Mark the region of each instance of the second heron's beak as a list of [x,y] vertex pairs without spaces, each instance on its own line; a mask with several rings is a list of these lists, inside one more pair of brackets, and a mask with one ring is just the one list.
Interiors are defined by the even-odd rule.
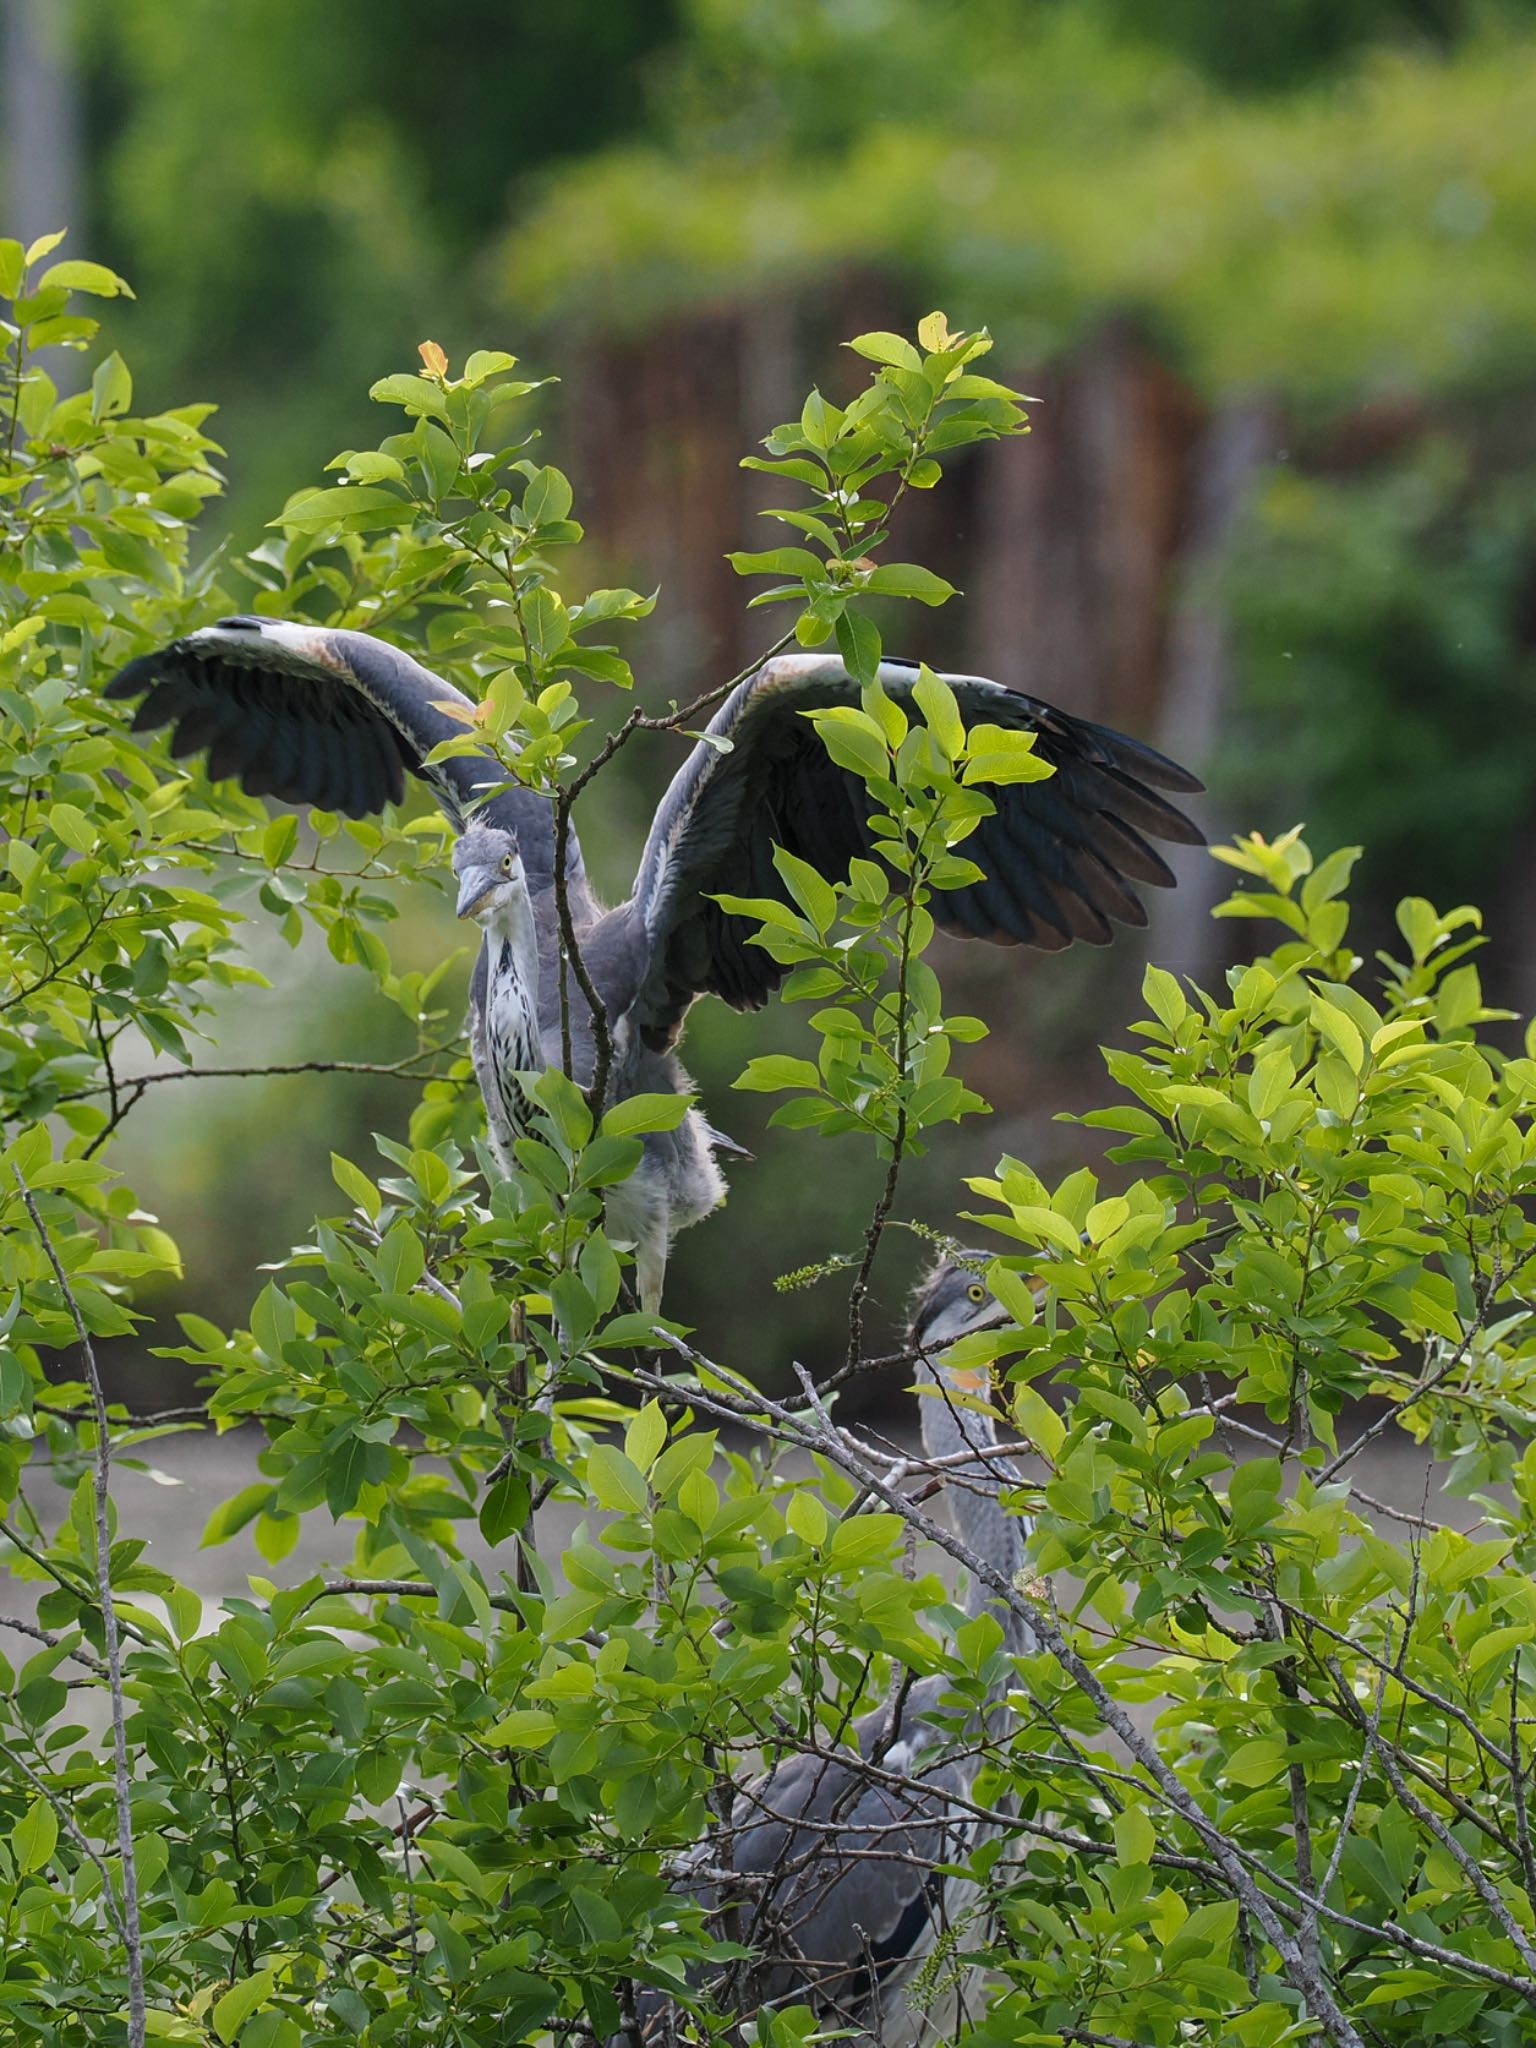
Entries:
[[460,888],[455,914],[461,918],[471,917],[486,898],[504,878],[496,868],[478,866],[468,869],[460,878]]

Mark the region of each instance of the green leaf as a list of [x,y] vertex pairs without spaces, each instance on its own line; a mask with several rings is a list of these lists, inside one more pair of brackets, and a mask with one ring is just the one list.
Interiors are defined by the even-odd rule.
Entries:
[[902,337],[889,331],[872,331],[854,338],[845,345],[866,358],[881,364],[893,366],[915,373],[921,372],[922,362],[918,351]]
[[187,2043],[203,2044],[207,2037],[202,2026],[184,2015],[149,2006],[144,2015],[146,2037],[157,2039]]
[[737,574],[744,576],[764,574],[786,575],[804,580],[826,580],[826,564],[806,549],[788,546],[778,549],[758,552],[742,551],[729,552],[726,557]]
[[571,485],[563,473],[552,467],[545,467],[538,470],[525,488],[523,500],[523,513],[530,525],[538,526],[564,520],[572,509],[573,497]]
[[382,1207],[382,1196],[372,1182],[355,1165],[338,1154],[332,1153],[330,1159],[332,1176],[339,1188],[373,1221],[377,1221]]
[[1037,1446],[1052,1463],[1057,1460],[1066,1436],[1066,1429],[1061,1419],[1034,1387],[1022,1385],[1011,1390],[1010,1399],[1015,1422],[1026,1439]]
[[813,389],[803,407],[800,422],[801,431],[810,447],[824,451],[832,445],[843,423],[843,415],[840,409],[828,402],[819,391]]
[[505,1715],[486,1731],[485,1740],[489,1745],[523,1749],[537,1749],[546,1746],[558,1732],[559,1724],[554,1714],[544,1709],[518,1709]]
[[983,784],[1010,785],[1047,779],[1056,771],[1036,752],[1035,735],[980,720],[969,730],[967,750],[967,763],[962,780],[968,786]]
[[339,1519],[354,1508],[364,1485],[381,1478],[388,1465],[389,1455],[387,1446],[366,1440],[356,1435],[347,1435],[327,1456],[324,1473],[326,1503],[334,1519]]
[[753,1092],[775,1092],[787,1088],[821,1088],[821,1074],[816,1064],[803,1058],[774,1054],[754,1057],[733,1084],[736,1089]]
[[89,854],[95,849],[96,835],[89,821],[77,807],[66,802],[56,802],[49,808],[48,825],[58,837],[73,850],[82,854]]
[[561,1138],[573,1153],[584,1146],[592,1135],[593,1125],[590,1110],[580,1090],[573,1081],[557,1069],[551,1068],[540,1074],[533,1091],[540,1105],[547,1111]]
[[446,423],[449,417],[446,394],[438,384],[424,377],[403,373],[396,373],[375,382],[369,389],[369,397],[375,401],[401,405],[411,414],[430,416]]
[[602,1131],[606,1136],[621,1137],[677,1129],[684,1120],[695,1099],[691,1095],[671,1093],[641,1093],[626,1098],[606,1111],[602,1121]]
[[521,1473],[514,1470],[506,1473],[489,1488],[481,1504],[477,1519],[482,1533],[489,1544],[496,1545],[524,1527],[528,1514],[530,1498],[528,1483]]
[[277,519],[270,521],[269,525],[300,532],[319,531],[331,525],[357,516],[385,512],[397,516],[402,523],[409,516],[410,506],[399,494],[381,486],[343,485],[309,491],[291,503]]
[[785,1514],[788,1529],[812,1547],[819,1547],[825,1542],[829,1526],[829,1518],[824,1504],[808,1489],[800,1487],[791,1494]]
[[587,1464],[587,1479],[600,1506],[624,1513],[643,1513],[647,1503],[647,1488],[644,1475],[625,1454],[612,1445],[598,1443],[590,1453]]
[[515,367],[518,359],[506,351],[478,349],[471,352],[466,361],[460,381],[464,385],[472,387],[484,382],[489,377],[506,373]]
[[836,764],[869,781],[887,781],[891,774],[891,762],[883,734],[867,715],[848,706],[840,706],[808,713],[829,756]]
[[839,650],[850,674],[862,685],[875,680],[882,653],[881,637],[873,622],[852,608],[843,610],[836,622],[836,636]]
[[1468,1671],[1474,1673],[1481,1671],[1486,1665],[1536,1636],[1536,1627],[1531,1624],[1521,1624],[1489,1630],[1476,1638],[1467,1652]]
[[1352,1073],[1359,1074],[1364,1063],[1365,1051],[1363,1039],[1357,1026],[1340,1008],[1319,996],[1314,996],[1311,1005],[1311,1021],[1324,1037],[1341,1054]]
[[986,1282],[992,1294],[1022,1328],[1033,1324],[1036,1314],[1036,1301],[1025,1276],[995,1259],[987,1269]]
[[11,1832],[11,1842],[19,1870],[24,1873],[43,1868],[52,1856],[58,1840],[59,1828],[52,1806],[46,1798],[38,1797],[32,1801]]
[[209,1547],[225,1541],[245,1527],[271,1503],[276,1489],[270,1481],[258,1481],[248,1486],[216,1507],[206,1521],[200,1540],[200,1547]]
[[830,883],[808,862],[779,846],[774,846],[772,856],[774,866],[784,881],[793,900],[810,920],[819,935],[825,936],[837,917],[837,895]]
[[99,364],[91,379],[91,416],[94,424],[125,414],[131,406],[133,393],[132,377],[121,356],[115,350]]
[[1114,1817],[1113,1826],[1117,1862],[1123,1866],[1149,1864],[1156,1847],[1156,1834],[1154,1826],[1145,1808],[1131,1805],[1125,1807]]
[[261,856],[265,864],[274,868],[281,866],[289,859],[297,843],[298,833],[298,819],[294,813],[290,812],[273,818],[263,830]]
[[947,682],[924,664],[913,690],[913,696],[935,741],[947,759],[953,762],[961,756],[966,746],[966,732],[955,695]]
[[883,564],[869,572],[864,587],[873,593],[917,600],[929,606],[941,605],[957,593],[954,585],[918,564]]
[[228,2044],[235,2040],[245,2022],[271,1998],[276,1980],[273,1971],[262,1969],[238,1980],[213,2006],[212,2019],[214,2030],[221,2042]]
[[1169,1031],[1175,1030],[1188,1012],[1188,1004],[1175,976],[1156,965],[1148,965],[1144,973],[1142,987],[1143,999]]
[[98,297],[135,296],[130,287],[122,277],[105,266],[92,262],[75,259],[67,259],[51,266],[44,272],[36,287],[38,291],[56,288],[82,292]]
[[648,1476],[666,1442],[667,1425],[658,1402],[652,1399],[638,1412],[627,1427],[625,1439],[625,1454],[638,1471]]

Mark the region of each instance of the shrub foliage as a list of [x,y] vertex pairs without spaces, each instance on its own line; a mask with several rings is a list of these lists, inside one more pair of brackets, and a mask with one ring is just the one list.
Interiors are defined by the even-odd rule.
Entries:
[[[442,823],[281,815],[131,739],[99,688],[121,661],[234,604],[404,633],[483,703],[478,733],[558,806],[649,722],[635,714],[578,770],[591,696],[632,682],[612,631],[650,603],[555,571],[581,537],[566,477],[530,452],[527,378],[495,351],[381,381],[395,430],[286,504],[267,544],[238,566],[197,554],[193,522],[220,484],[204,406],[142,417],[116,353],[62,396],[38,351],[94,344],[77,298],[127,289],[102,267],[0,241],[7,347],[0,375],[1,1083],[0,1558],[12,1584],[0,1668],[0,2034],[21,2043],[529,2042],[623,2031],[639,1984],[676,1993],[681,2033],[802,2042],[819,2019],[748,2000],[749,1959],[687,1887],[689,1858],[729,1862],[730,1790],[786,1753],[847,1754],[849,1721],[911,1675],[946,1674],[979,1824],[966,1855],[982,1889],[911,1996],[979,1961],[978,2042],[1515,2043],[1536,2037],[1536,1858],[1530,1833],[1536,1493],[1528,1274],[1536,1063],[1486,1042],[1474,911],[1403,902],[1398,956],[1366,964],[1349,949],[1348,851],[1315,863],[1299,836],[1223,849],[1239,889],[1222,908],[1279,941],[1213,992],[1149,969],[1136,1049],[1110,1052],[1105,1165],[1050,1187],[1012,1158],[972,1181],[966,1232],[996,1246],[984,1274],[1014,1323],[968,1345],[1034,1455],[1007,1505],[1033,1519],[1031,1577],[1010,1584],[933,1516],[920,1460],[892,1466],[812,1387],[777,1403],[627,1305],[624,1250],[603,1231],[603,1190],[634,1169],[646,1105],[607,1106],[551,1072],[510,1183],[483,1174],[455,1026],[386,944],[395,881],[437,870]],[[106,1402],[93,1343],[138,1328],[137,1288],[177,1269],[175,1248],[113,1171],[115,1133],[200,1072],[198,1049],[224,991],[257,978],[245,938],[268,921],[292,942],[313,927],[416,1025],[422,1094],[407,1142],[334,1167],[342,1198],[228,1333],[186,1313],[175,1354],[205,1373],[207,1408],[144,1418]],[[870,1232],[848,1296],[846,1372],[863,1364],[862,1303],[905,1158],[933,1122],[985,1110],[948,1065],[977,1022],[949,1016],[924,953],[929,892],[967,878],[964,842],[994,783],[1040,772],[1025,748],[961,723],[941,681],[925,677],[910,720],[874,686],[822,738],[868,785],[884,858],[837,877],[786,867],[792,904],[741,904],[814,1012],[815,1057],[754,1060],[743,1084],[786,1093],[781,1125],[862,1130],[876,1155]],[[737,558],[807,645],[830,639],[870,678],[888,601],[943,602],[949,586],[882,553],[907,490],[935,486],[945,450],[1023,426],[1018,398],[976,369],[987,342],[931,320],[916,338],[860,336],[872,379],[846,413],[817,396],[766,444],[794,544]],[[258,1479],[213,1514],[208,1541],[250,1528],[269,1570],[213,1612],[118,1522],[110,1481],[170,1430],[262,1429]],[[1033,1629],[1039,1648],[1006,1664],[993,1621],[963,1622],[946,1578],[909,1562],[913,1535],[933,1540]],[[1363,1453],[1388,1440],[1423,1454],[1423,1508],[1387,1507],[1360,1489]],[[338,1568],[306,1577],[290,1557],[306,1516],[334,1531]],[[539,1549],[539,1509],[558,1496],[588,1517],[558,1556]],[[1004,1680],[1009,1722],[981,1740],[976,1709]]]

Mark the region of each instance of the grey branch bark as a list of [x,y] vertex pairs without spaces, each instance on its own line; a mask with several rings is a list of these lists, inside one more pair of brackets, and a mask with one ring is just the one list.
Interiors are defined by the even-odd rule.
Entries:
[[111,1440],[106,1401],[93,1348],[77,1298],[29,1186],[18,1167],[13,1169],[17,1186],[72,1318],[87,1373],[97,1436],[94,1458],[94,1488],[97,1584],[103,1617],[113,1736],[115,1805],[121,1874],[121,1903],[117,1915],[127,1959],[129,1986],[128,2048],[142,2048],[147,2034],[142,1952],[120,1637],[111,1581],[110,1488]]

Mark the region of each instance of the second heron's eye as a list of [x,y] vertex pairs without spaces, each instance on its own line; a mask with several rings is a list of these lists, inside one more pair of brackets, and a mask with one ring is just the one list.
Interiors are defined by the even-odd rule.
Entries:
[[979,1304],[985,1301],[988,1297],[986,1287],[978,1283],[972,1283],[967,1289],[967,1296],[972,1303]]

